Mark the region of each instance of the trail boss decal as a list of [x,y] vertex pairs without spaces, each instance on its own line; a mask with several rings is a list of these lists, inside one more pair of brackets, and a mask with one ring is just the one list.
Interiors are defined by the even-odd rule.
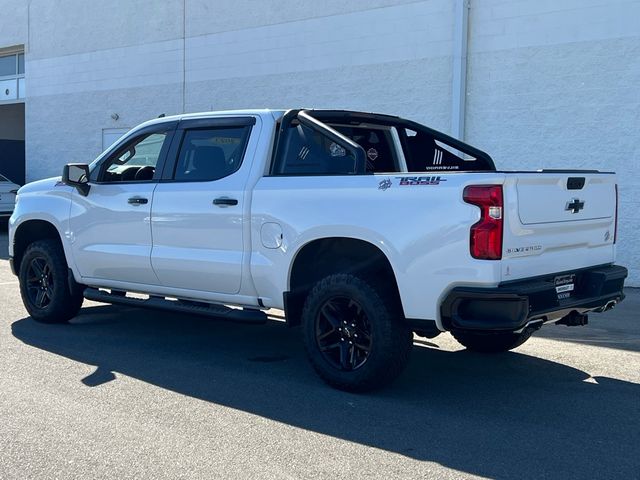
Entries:
[[443,179],[439,176],[419,176],[415,177],[397,177],[400,181],[399,186],[407,186],[430,185],[438,185],[442,182],[446,181],[446,179]]

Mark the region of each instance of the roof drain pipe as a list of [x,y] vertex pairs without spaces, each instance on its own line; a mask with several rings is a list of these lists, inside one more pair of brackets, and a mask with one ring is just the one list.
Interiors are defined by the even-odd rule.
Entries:
[[466,100],[467,80],[467,59],[468,41],[470,0],[455,0],[454,34],[453,47],[454,45],[453,58],[452,95],[451,126],[452,136],[464,142],[465,132]]

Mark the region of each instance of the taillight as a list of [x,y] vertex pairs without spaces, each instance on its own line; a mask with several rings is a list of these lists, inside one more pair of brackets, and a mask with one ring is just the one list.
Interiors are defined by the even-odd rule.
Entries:
[[615,188],[616,199],[615,212],[615,216],[614,237],[614,245],[617,241],[618,221],[618,209],[619,199],[618,186],[616,183]]
[[479,185],[475,186],[467,186],[464,190],[463,197],[465,202],[479,207],[481,211],[481,217],[479,221],[471,227],[470,234],[470,253],[476,259],[499,260],[502,256],[503,230],[503,191],[501,185]]

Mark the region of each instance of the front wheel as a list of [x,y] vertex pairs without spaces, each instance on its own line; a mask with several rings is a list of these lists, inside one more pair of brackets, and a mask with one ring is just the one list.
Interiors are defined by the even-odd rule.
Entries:
[[529,339],[534,330],[527,329],[520,333],[507,332],[491,333],[459,332],[452,331],[452,334],[457,341],[469,350],[482,353],[496,353],[509,351],[523,344]]
[[333,387],[347,391],[360,392],[379,388],[391,382],[402,372],[408,361],[412,347],[412,332],[402,322],[398,307],[392,299],[385,299],[366,281],[353,275],[337,274],[326,277],[316,284],[306,299],[302,314],[304,342],[311,364],[322,379]]
[[63,250],[59,243],[53,240],[43,240],[32,243],[27,249],[20,264],[19,277],[21,294],[25,307],[32,318],[36,321],[43,323],[65,323],[77,314],[83,302],[82,291],[72,292],[69,286],[68,275],[68,268]]

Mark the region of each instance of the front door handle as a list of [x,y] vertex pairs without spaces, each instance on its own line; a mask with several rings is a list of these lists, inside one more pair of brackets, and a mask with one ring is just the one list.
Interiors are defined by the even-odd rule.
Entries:
[[222,197],[214,199],[213,204],[219,206],[234,206],[238,204],[238,200],[226,197]]
[[148,199],[147,198],[139,197],[133,197],[128,199],[128,203],[132,205],[143,205],[148,203]]

